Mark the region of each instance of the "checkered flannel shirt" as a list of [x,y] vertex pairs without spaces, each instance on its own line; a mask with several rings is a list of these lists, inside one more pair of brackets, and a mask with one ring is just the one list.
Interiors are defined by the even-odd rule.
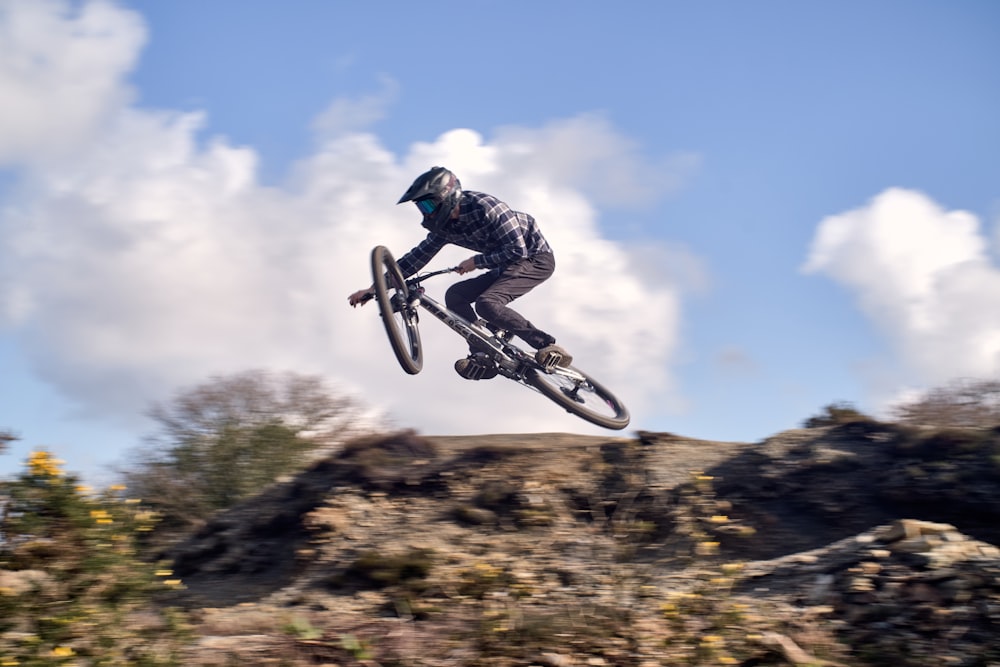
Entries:
[[429,233],[423,241],[399,259],[398,264],[405,278],[422,269],[446,244],[454,244],[478,252],[474,257],[476,268],[502,270],[514,262],[522,258],[552,251],[533,217],[525,213],[512,210],[509,206],[492,195],[473,191],[462,191],[458,220],[451,220],[443,231]]

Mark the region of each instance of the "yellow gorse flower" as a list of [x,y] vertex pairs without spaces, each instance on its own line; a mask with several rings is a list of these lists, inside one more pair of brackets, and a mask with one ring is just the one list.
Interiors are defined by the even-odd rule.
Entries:
[[718,552],[719,542],[713,541],[702,541],[697,544],[695,549],[697,554],[703,556],[716,555]]
[[63,461],[56,459],[48,452],[41,450],[32,453],[29,457],[28,464],[29,470],[32,475],[43,477],[57,477],[63,474],[61,468]]
[[488,563],[483,562],[479,562],[474,565],[474,568],[478,575],[490,578],[495,578],[501,573],[500,569]]
[[91,510],[90,515],[96,522],[96,523],[105,525],[113,523],[113,520],[107,511],[103,510]]

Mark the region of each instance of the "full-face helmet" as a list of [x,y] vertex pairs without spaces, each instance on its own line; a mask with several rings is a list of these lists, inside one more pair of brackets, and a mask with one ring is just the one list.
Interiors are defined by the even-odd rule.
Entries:
[[448,169],[436,166],[418,177],[400,199],[397,204],[407,201],[413,201],[423,216],[422,226],[433,232],[439,232],[445,227],[461,197],[461,184],[457,177]]

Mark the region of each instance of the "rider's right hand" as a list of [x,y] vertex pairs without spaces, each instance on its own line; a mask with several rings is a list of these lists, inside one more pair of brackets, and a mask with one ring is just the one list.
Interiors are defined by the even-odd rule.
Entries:
[[374,291],[372,287],[360,290],[354,293],[349,296],[349,303],[352,307],[356,307],[358,305],[362,305],[362,306],[374,297]]

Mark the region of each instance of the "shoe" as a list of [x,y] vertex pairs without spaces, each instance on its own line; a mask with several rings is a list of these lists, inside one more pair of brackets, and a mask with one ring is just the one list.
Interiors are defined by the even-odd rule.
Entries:
[[554,344],[550,344],[538,350],[535,356],[536,361],[545,368],[551,368],[556,366],[563,367],[568,367],[572,363],[573,357],[561,347]]
[[471,380],[481,380],[494,378],[498,373],[496,367],[490,359],[485,355],[481,353],[476,353],[456,361],[454,366],[456,371],[461,377]]

